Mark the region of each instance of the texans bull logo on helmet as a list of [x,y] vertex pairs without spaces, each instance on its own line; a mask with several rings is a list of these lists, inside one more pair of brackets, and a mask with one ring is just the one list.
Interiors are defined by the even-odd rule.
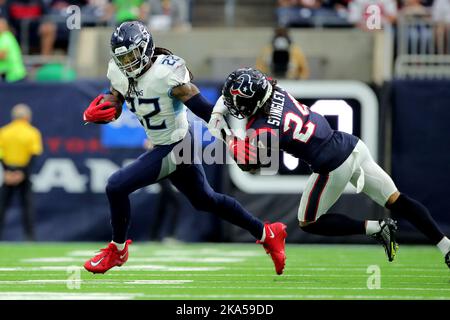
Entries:
[[230,89],[230,93],[234,96],[240,96],[246,98],[252,98],[254,95],[256,91],[253,87],[254,83],[253,83],[249,74],[243,74],[238,77],[236,81]]

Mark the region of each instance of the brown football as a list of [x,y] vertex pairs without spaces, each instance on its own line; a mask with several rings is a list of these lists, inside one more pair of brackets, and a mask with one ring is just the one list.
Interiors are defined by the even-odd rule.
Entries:
[[[110,101],[112,105],[111,107],[106,107],[102,109],[114,108],[116,112],[115,117],[115,119],[118,119],[120,116],[122,112],[122,105],[123,105],[120,101],[115,95],[111,94],[104,94],[104,97],[99,101],[99,105],[100,104],[106,101]],[[104,121],[100,121],[95,123],[102,124],[109,123]]]

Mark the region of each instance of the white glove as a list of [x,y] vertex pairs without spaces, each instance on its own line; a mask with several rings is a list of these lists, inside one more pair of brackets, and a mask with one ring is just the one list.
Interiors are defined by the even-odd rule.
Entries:
[[223,101],[223,97],[221,96],[216,103],[213,109],[210,120],[208,124],[208,128],[211,134],[215,137],[222,140],[224,139],[221,132],[224,131],[226,135],[231,135],[230,129],[225,119],[225,116],[228,111],[226,107],[224,106]]
[[231,135],[231,132],[226,121],[224,116],[222,114],[218,113],[212,113],[210,120],[208,124],[208,128],[211,134],[215,137],[219,139],[224,140],[224,138],[222,135],[222,130],[224,130],[226,135]]

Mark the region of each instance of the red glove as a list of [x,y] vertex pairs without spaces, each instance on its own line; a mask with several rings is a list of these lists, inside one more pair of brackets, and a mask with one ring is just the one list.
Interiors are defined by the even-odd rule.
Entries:
[[250,142],[248,137],[244,140],[235,137],[228,142],[228,147],[232,154],[235,161],[239,164],[249,164],[251,161],[254,165],[257,161],[257,148],[252,144]]
[[101,94],[95,98],[90,104],[88,108],[84,111],[83,118],[84,122],[109,122],[115,119],[116,111],[111,101],[106,101],[99,104],[99,103],[104,96],[105,95]]

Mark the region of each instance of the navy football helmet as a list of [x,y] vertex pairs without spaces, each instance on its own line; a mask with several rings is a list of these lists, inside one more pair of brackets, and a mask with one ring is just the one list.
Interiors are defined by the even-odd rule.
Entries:
[[222,94],[224,98],[224,103],[231,115],[239,119],[243,119],[252,115],[267,102],[271,95],[273,90],[272,85],[265,75],[261,72],[255,69],[249,68],[241,68],[231,73],[226,80],[222,90]]
[[135,78],[139,76],[147,65],[149,64],[154,53],[155,46],[151,35],[147,27],[142,22],[136,21],[130,21],[120,24],[111,36],[111,54],[120,70],[129,78]]

